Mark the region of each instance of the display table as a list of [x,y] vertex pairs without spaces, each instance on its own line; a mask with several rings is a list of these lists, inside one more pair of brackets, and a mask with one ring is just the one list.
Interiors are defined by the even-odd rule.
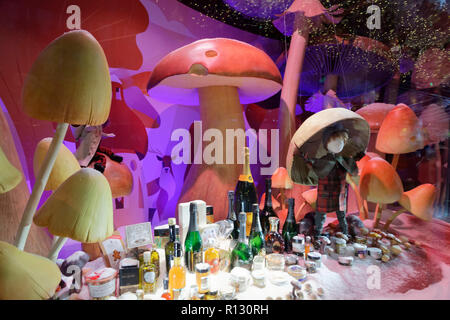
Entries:
[[[333,299],[450,299],[450,235],[450,224],[440,220],[434,219],[429,223],[423,222],[412,216],[406,214],[400,216],[392,226],[396,232],[409,238],[422,242],[421,247],[413,246],[410,250],[402,252],[400,256],[386,263],[368,257],[364,259],[355,258],[352,266],[339,265],[338,261],[326,255],[322,255],[322,265],[315,274],[308,274],[303,283],[303,289],[307,283],[311,284],[313,293],[319,287],[324,289],[325,295],[319,299],[327,300]],[[236,299],[243,300],[288,299],[292,286],[289,281],[282,285],[273,285],[268,278],[265,287],[261,288],[251,285],[247,290],[236,295]],[[216,275],[212,275],[211,283],[218,288],[229,283],[230,273],[220,272]],[[162,285],[162,278],[160,275],[157,285],[156,294],[145,295],[150,299],[160,299],[163,290]],[[88,263],[85,267],[94,270],[104,267],[103,258]],[[72,295],[71,299],[89,299],[88,287],[84,285],[79,295]],[[195,274],[187,272],[186,289],[195,284]],[[159,250],[162,273],[165,274],[165,264],[163,250]],[[372,220],[365,220],[365,224],[367,228],[372,228]],[[305,299],[310,299],[309,295],[305,293]],[[65,289],[59,293],[64,296]],[[69,284],[70,278],[65,278]]]

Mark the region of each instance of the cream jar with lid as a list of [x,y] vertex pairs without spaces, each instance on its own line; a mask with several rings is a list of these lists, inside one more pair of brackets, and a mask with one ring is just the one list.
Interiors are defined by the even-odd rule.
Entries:
[[317,252],[311,252],[309,253],[308,254],[308,260],[316,263],[317,268],[320,268],[321,266],[321,254]]
[[246,269],[239,267],[235,267],[230,273],[230,283],[236,290],[236,292],[244,292],[250,286],[251,282],[251,277],[250,272]]
[[338,254],[344,254],[344,251],[346,247],[346,241],[344,239],[340,238],[336,238],[335,241],[335,252]]
[[302,256],[304,255],[305,247],[304,242],[304,238],[299,236],[294,236],[292,239],[292,250],[294,254],[298,256]]
[[91,298],[97,300],[104,300],[111,296],[115,296],[117,271],[112,268],[104,268],[96,271],[85,276],[85,280],[88,286],[89,292]]

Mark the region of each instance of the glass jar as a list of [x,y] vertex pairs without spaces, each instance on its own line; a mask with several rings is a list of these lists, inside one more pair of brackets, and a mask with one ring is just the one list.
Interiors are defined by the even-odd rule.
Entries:
[[86,276],[85,280],[88,286],[90,297],[95,300],[104,300],[112,296],[115,296],[116,286],[116,281],[117,271],[112,268],[103,268]]
[[294,254],[298,256],[303,256],[304,254],[305,247],[304,246],[304,238],[299,236],[294,236],[292,240],[292,249]]
[[308,255],[308,261],[311,261],[316,263],[316,267],[319,268],[321,267],[321,254],[317,252],[310,252]]
[[195,265],[196,275],[196,281],[198,288],[198,293],[203,294],[209,291],[210,287],[210,276],[209,278],[210,272],[210,265],[206,263],[199,263]]
[[264,288],[266,284],[265,270],[255,270],[252,272],[253,284],[256,286],[260,288]]
[[267,266],[269,270],[276,271],[284,271],[285,266],[285,262],[284,255],[282,254],[273,253],[266,256],[267,262]]
[[335,251],[338,255],[340,254],[344,254],[344,251],[346,247],[346,242],[345,240],[340,238],[336,238],[335,241]]
[[253,258],[253,261],[252,270],[264,270],[265,266],[265,257],[263,256],[258,255]]

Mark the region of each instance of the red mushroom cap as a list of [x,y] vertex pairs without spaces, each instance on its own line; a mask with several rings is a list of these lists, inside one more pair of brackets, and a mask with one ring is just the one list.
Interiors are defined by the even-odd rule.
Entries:
[[432,220],[433,212],[433,204],[436,197],[436,187],[431,184],[423,184],[413,189],[403,193],[399,202],[402,206],[417,217],[423,220],[428,221]]
[[402,195],[403,189],[402,181],[394,168],[386,160],[376,157],[367,161],[362,170],[360,180],[360,193],[363,199],[373,202],[387,204],[398,201]]
[[363,117],[369,124],[372,132],[376,132],[379,130],[382,123],[386,116],[396,105],[381,103],[373,103],[357,110],[356,113]]
[[292,189],[293,187],[293,183],[290,177],[289,176],[287,169],[283,167],[280,167],[276,169],[271,178],[272,182],[272,188],[288,189]]
[[379,130],[376,143],[376,149],[384,153],[399,154],[413,152],[424,147],[424,141],[421,123],[413,111],[406,104],[399,104],[388,113]]
[[272,59],[263,51],[244,42],[223,38],[216,38],[212,39],[202,39],[180,48],[170,53],[158,62],[152,73],[147,87],[149,95],[164,102],[188,105],[199,105],[199,99],[196,89],[201,87],[218,86],[232,86],[238,88],[241,104],[247,104],[264,100],[273,95],[281,89],[282,81],[281,74]]

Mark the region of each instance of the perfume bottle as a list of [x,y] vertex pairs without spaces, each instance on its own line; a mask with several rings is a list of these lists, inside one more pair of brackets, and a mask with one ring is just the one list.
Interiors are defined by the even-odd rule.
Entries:
[[270,227],[270,231],[266,236],[266,252],[267,254],[274,253],[283,253],[285,248],[285,245],[284,240],[282,236],[278,231],[279,218],[274,217],[270,217],[269,219]]

